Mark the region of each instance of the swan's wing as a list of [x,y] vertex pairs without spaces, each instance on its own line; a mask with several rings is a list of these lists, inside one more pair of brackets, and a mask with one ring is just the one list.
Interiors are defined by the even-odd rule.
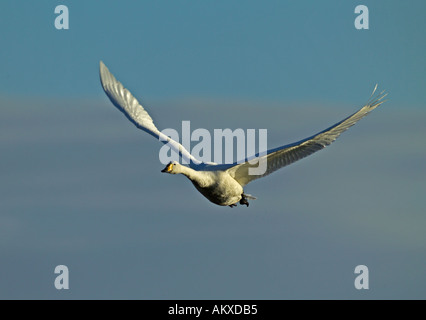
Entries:
[[227,170],[230,174],[235,179],[243,186],[254,180],[267,175],[277,170],[324,148],[329,145],[342,133],[384,102],[382,99],[387,95],[383,92],[374,97],[372,97],[377,87],[377,84],[370,100],[365,106],[355,113],[325,130],[317,134],[298,142],[273,149],[267,151],[266,155],[256,158],[259,160],[266,160],[266,171],[260,175],[249,175],[249,168],[256,168],[258,164],[251,164],[247,161],[240,164],[234,164]]
[[167,144],[183,158],[187,163],[199,165],[201,162],[190,154],[181,144],[173,140],[158,130],[154,124],[152,119],[148,113],[137,100],[110,72],[102,61],[100,63],[100,78],[102,86],[106,94],[114,105],[138,128],[141,129],[150,134],[164,143]]

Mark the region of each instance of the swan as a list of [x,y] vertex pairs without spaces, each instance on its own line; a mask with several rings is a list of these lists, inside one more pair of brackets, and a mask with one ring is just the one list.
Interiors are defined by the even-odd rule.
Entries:
[[194,157],[178,142],[173,140],[158,130],[149,114],[136,99],[110,72],[104,63],[100,60],[100,78],[103,89],[110,100],[135,126],[167,144],[183,158],[189,166],[182,165],[176,161],[171,161],[161,172],[172,174],[182,174],[190,180],[198,191],[210,201],[216,205],[233,207],[239,204],[249,206],[248,199],[257,199],[253,196],[244,193],[243,187],[254,180],[266,176],[279,169],[316,152],[331,144],[342,133],[384,102],[383,98],[387,95],[384,91],[374,96],[378,85],[374,89],[369,101],[360,109],[348,117],[328,128],[312,136],[297,142],[269,150],[263,155],[257,155],[254,159],[266,161],[266,171],[262,174],[257,175],[249,174],[249,169],[254,167],[252,159],[247,159],[243,162],[230,164],[218,164],[211,162],[204,163]]

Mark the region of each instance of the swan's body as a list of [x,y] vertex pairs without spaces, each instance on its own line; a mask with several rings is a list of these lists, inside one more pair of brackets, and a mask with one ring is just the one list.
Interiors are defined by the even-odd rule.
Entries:
[[[193,184],[197,190],[213,203],[224,206],[234,205],[242,199],[243,191],[243,187],[225,170],[212,170],[208,171],[204,170],[197,170],[181,165],[177,162],[172,162],[162,171],[175,174],[180,173],[186,176]],[[166,170],[170,165],[170,171]]]
[[158,130],[154,124],[152,119],[146,111],[132,95],[109,71],[104,64],[100,61],[100,76],[103,89],[114,105],[125,114],[128,119],[138,127],[168,145],[190,164],[186,167],[176,162],[170,162],[162,172],[185,175],[193,184],[199,192],[205,196],[209,201],[222,206],[234,206],[238,203],[248,205],[247,199],[256,199],[250,195],[244,194],[243,187],[253,180],[267,175],[281,168],[322,149],[333,142],[338,136],[382,103],[385,94],[381,93],[372,99],[363,107],[352,115],[315,135],[295,143],[268,150],[266,155],[259,156],[257,160],[266,160],[266,171],[260,175],[249,174],[249,169],[257,167],[257,164],[250,163],[248,158],[245,162],[221,165],[214,163],[203,163],[194,157],[180,144]]

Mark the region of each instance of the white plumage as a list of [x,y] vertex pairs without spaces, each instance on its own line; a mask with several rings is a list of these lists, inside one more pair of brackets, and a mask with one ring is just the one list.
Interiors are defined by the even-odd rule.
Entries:
[[101,60],[100,65],[100,77],[103,89],[113,104],[125,114],[127,118],[139,128],[165,143],[168,143],[170,147],[189,163],[189,167],[173,162],[169,163],[162,172],[174,174],[183,174],[190,179],[199,192],[212,202],[219,205],[233,207],[239,202],[248,206],[248,199],[256,199],[250,195],[244,194],[243,187],[251,181],[265,176],[279,169],[322,149],[332,143],[342,133],[384,102],[383,98],[387,95],[382,92],[373,97],[378,85],[376,85],[369,101],[365,106],[350,116],[315,135],[297,142],[269,150],[266,154],[256,159],[266,161],[266,171],[260,175],[249,174],[249,168],[258,167],[253,162],[249,163],[249,159],[245,159],[245,162],[239,163],[220,165],[211,162],[203,163],[194,157],[180,144],[158,130],[149,114],[127,89],[111,74]]

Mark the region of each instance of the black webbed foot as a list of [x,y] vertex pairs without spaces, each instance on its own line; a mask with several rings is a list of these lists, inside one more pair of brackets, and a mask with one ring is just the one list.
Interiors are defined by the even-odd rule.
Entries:
[[231,207],[236,207],[238,205],[234,204],[232,204],[228,206],[230,207],[233,208]]
[[239,203],[242,205],[244,205],[245,204],[248,208],[249,204],[249,203],[245,197],[243,196]]

